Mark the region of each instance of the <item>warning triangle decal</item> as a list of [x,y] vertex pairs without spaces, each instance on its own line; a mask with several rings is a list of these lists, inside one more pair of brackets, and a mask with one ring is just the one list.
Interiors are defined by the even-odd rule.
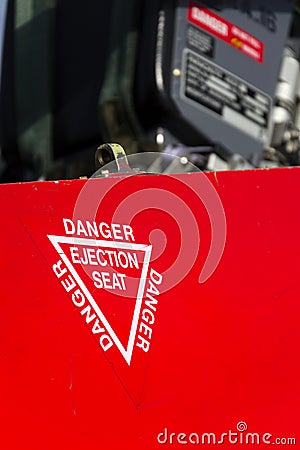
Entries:
[[[68,236],[46,235],[59,255],[62,262],[62,266],[52,267],[58,278],[62,278],[65,290],[71,294],[74,303],[79,305],[81,300],[80,295],[84,297],[84,303],[85,307],[81,312],[87,324],[92,324],[94,333],[106,331],[102,335],[102,344],[104,351],[114,344],[125,360],[130,366],[140,316],[147,278],[152,246],[148,245],[124,242],[111,241]],[[118,327],[118,307],[125,303],[129,310],[128,323],[124,332],[124,313],[122,317],[122,327]],[[68,270],[68,278],[65,277]]]
[[145,385],[154,356],[160,349],[156,344],[152,350],[152,343],[159,338],[159,310],[163,281],[163,276],[158,270],[156,242],[150,242],[148,228],[127,224],[118,224],[105,215],[92,221],[50,215],[46,214],[24,214],[21,219],[30,239],[36,246],[39,252],[32,251],[32,258],[42,257],[46,264],[42,264],[39,277],[48,286],[51,278],[50,290],[45,294],[45,302],[50,302],[55,314],[61,314],[62,329],[58,330],[50,328],[53,333],[61,333],[61,338],[67,335],[70,340],[70,353],[74,352],[73,342],[77,343],[75,348],[79,358],[84,357],[97,365],[96,371],[101,377],[101,371],[109,369],[135,406],[143,404]]

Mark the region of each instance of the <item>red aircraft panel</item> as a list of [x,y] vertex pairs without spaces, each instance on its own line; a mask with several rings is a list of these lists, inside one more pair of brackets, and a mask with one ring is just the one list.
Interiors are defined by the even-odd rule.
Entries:
[[300,214],[299,209],[300,169],[295,168],[210,174],[156,175],[121,176],[98,179],[0,185],[1,220],[0,225],[1,252],[0,349],[0,450],[126,449],[263,447],[271,444],[300,446],[299,411],[300,345]]

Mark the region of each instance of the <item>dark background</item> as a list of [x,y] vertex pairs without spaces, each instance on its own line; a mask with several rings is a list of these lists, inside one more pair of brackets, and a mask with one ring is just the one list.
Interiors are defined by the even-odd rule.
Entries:
[[[0,104],[0,141],[2,154],[0,180],[6,182],[35,179],[43,173],[49,159],[56,161],[56,167],[53,172],[53,176],[72,176],[72,168],[76,163],[76,159],[81,160],[83,154],[88,167],[92,165],[96,147],[102,142],[98,116],[98,98],[105,71],[112,2],[104,0],[90,0],[86,2],[70,0],[31,0],[33,7],[33,15],[21,26],[17,25],[17,14],[25,14],[17,10],[22,4],[21,0],[9,0],[4,42]],[[60,168],[60,159],[70,158],[70,173],[64,173]],[[24,5],[28,4],[29,0],[23,0]],[[83,172],[89,168],[82,167]]]

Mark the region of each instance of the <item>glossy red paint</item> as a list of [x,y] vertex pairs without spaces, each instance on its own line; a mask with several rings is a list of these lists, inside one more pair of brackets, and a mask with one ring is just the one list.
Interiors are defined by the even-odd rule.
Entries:
[[[245,442],[247,432],[259,434],[260,447],[279,438],[295,438],[300,446],[299,412],[300,276],[300,211],[298,207],[300,188],[300,169],[287,169],[184,175],[173,177],[144,175],[125,178],[30,183],[0,186],[0,202],[2,214],[0,225],[1,252],[0,377],[1,419],[0,450],[106,449],[147,449],[197,447],[192,441],[206,433],[214,433],[221,448],[250,447]],[[58,277],[52,267],[62,259],[62,252],[71,260],[70,243],[61,244],[62,251],[58,252],[46,235],[67,237],[62,218],[115,223],[115,239],[101,236],[103,241],[134,242],[117,224],[132,227],[135,244],[153,245],[129,364],[115,343],[105,352],[99,344],[100,333],[92,333],[95,317],[87,323],[81,309],[71,299],[79,283],[68,292],[61,282],[69,271]],[[77,273],[125,347],[133,320],[136,298],[117,289],[98,289],[85,266],[78,264]],[[203,284],[198,282],[211,245],[213,227],[220,254],[225,230],[221,212],[212,226],[209,205],[201,203],[204,176],[218,193],[224,209],[227,229],[225,247],[219,263]],[[141,321],[151,270],[163,276],[163,283],[153,280],[152,295],[157,301],[149,333]],[[144,255],[138,257],[138,268],[124,269],[127,282],[132,276],[132,293],[138,290]],[[150,343],[147,353],[137,345],[138,334],[144,334]],[[93,187],[81,203],[77,201],[88,184]],[[236,430],[238,422],[246,422],[248,430]],[[198,182],[201,191],[196,195],[194,188]],[[81,238],[92,238],[82,231]],[[104,268],[95,264],[95,271]],[[202,447],[212,447],[206,442]]]

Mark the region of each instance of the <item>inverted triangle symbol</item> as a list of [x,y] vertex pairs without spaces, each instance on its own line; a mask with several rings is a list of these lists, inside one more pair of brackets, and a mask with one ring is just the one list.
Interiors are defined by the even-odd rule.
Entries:
[[[145,287],[152,248],[151,244],[149,245],[99,240],[83,238],[69,237],[65,236],[47,235],[47,236],[71,274],[72,274],[78,285],[82,290],[98,317],[105,327],[110,336],[129,366],[131,361],[141,308],[144,295]],[[144,257],[140,280],[138,285],[137,296],[127,345],[126,349],[123,345],[104,314],[87,287],[75,269],[69,258],[65,253],[60,244],[72,244],[119,249],[140,251],[144,252]]]

